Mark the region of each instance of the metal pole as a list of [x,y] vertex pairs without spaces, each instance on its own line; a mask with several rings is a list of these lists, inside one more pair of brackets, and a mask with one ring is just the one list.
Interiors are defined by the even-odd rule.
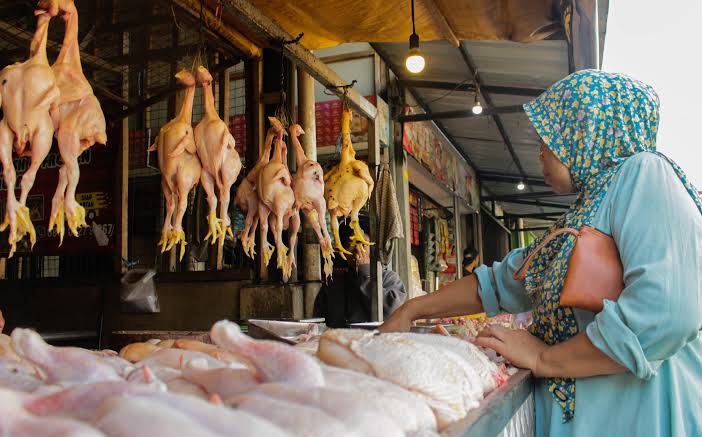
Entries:
[[[303,221],[303,235],[301,239],[303,248],[304,288],[304,317],[313,317],[314,302],[321,287],[321,272],[320,245],[309,221],[306,216]],[[317,160],[315,105],[315,79],[303,69],[298,68],[297,72],[298,98],[298,108],[299,122],[305,132],[301,139],[301,143],[307,157],[312,160]]]
[[463,248],[461,220],[462,216],[460,212],[460,198],[454,195],[453,200],[454,230],[456,265],[456,279],[459,279],[463,277],[462,264],[463,257],[462,256]]

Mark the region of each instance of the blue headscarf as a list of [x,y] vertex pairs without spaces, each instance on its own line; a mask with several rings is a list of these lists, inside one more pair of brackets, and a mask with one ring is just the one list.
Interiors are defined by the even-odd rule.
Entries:
[[[599,70],[584,70],[572,74],[558,82],[538,98],[524,106],[525,112],[539,135],[546,145],[569,170],[573,184],[578,194],[577,200],[551,230],[566,227],[579,229],[584,225],[592,225],[597,212],[617,171],[628,158],[643,152],[656,152],[656,138],[659,120],[659,99],[652,87],[622,74],[607,73]],[[527,292],[535,304],[532,333],[550,345],[565,341],[579,332],[572,308],[560,306],[559,301],[568,262],[575,240],[573,236],[563,235],[553,240],[536,255],[525,277],[525,285]],[[563,410],[563,420],[568,422],[575,414],[575,380],[568,378],[550,378],[548,382],[550,391]],[[677,165],[667,158],[670,163],[702,213],[702,199]],[[525,257],[535,249],[544,236],[526,249]]]

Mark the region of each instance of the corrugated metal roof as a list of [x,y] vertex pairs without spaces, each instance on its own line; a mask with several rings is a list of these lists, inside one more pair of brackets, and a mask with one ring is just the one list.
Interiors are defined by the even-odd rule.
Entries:
[[[545,89],[568,74],[568,58],[566,41],[561,40],[547,40],[527,44],[493,41],[462,41],[463,45],[472,58],[484,85],[532,89]],[[476,165],[479,173],[497,173],[519,176],[519,171],[492,117],[445,119],[439,121],[460,150]],[[408,77],[403,64],[407,49],[406,44],[386,43],[374,45],[401,79],[409,79],[457,84],[474,82],[459,49],[443,41],[421,43],[420,47],[428,64],[421,74]],[[540,179],[541,169],[539,158],[539,139],[527,117],[522,113],[500,115],[505,131],[526,174]],[[432,113],[469,109],[473,106],[474,92],[453,91],[444,89],[414,88],[414,93],[428,106]],[[533,97],[491,93],[492,101],[495,107],[525,104]],[[504,203],[504,209],[511,214],[524,214],[560,211],[552,208]],[[493,182],[483,181],[484,188],[495,195],[518,194],[515,183]],[[540,186],[536,191],[546,189]]]

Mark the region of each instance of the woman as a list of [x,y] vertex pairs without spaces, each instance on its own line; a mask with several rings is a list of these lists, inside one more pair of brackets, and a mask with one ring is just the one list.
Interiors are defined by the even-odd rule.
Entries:
[[489,328],[482,333],[475,343],[495,350],[519,367],[530,369],[535,375],[536,427],[538,436],[583,436],[606,435],[643,436],[702,436],[702,343],[698,335],[702,322],[702,201],[679,168],[655,151],[659,101],[651,87],[625,76],[597,71],[580,71],[562,80],[524,108],[542,142],[541,153],[545,181],[558,193],[578,192],[578,199],[553,228],[592,226],[614,238],[623,264],[625,288],[616,302],[605,301],[600,313],[559,306],[560,294],[574,237],[563,234],[537,253],[524,281],[513,280],[514,273],[539,242],[526,249],[512,251],[501,263],[477,268],[473,276],[461,279],[434,294],[408,301],[382,326],[381,331],[407,330],[412,320],[465,314],[533,311],[534,323],[528,332]]

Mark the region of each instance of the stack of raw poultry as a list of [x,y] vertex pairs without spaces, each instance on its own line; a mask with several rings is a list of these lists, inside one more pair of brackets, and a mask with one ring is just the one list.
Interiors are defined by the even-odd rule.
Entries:
[[432,334],[379,334],[371,331],[329,330],[304,347],[294,347],[283,343],[255,340],[242,333],[234,322],[220,321],[210,331],[211,344],[188,340],[153,341],[128,345],[120,353],[48,346],[35,331],[17,328],[10,336],[0,335],[0,435],[69,435],[73,436],[164,435],[195,436],[397,436],[436,435],[476,406],[485,395],[506,380],[506,371],[493,363],[474,345],[458,338]]

